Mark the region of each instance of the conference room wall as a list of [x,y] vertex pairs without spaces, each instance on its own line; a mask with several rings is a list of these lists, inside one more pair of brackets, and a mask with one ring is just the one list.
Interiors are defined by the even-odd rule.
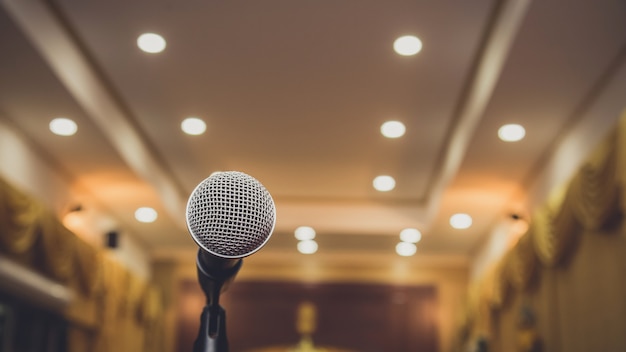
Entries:
[[[436,340],[440,352],[453,352],[455,328],[458,324],[458,312],[462,307],[467,290],[468,278],[468,269],[467,260],[452,259],[422,260],[414,260],[412,264],[404,266],[401,274],[385,265],[378,264],[374,258],[357,271],[348,254],[320,255],[315,273],[305,270],[299,263],[297,254],[283,254],[273,253],[269,255],[260,252],[247,258],[241,271],[230,288],[235,288],[238,283],[281,282],[287,284],[362,284],[385,285],[391,287],[431,287],[436,293],[435,319],[437,326]],[[163,292],[165,312],[165,326],[167,351],[176,351],[178,321],[182,313],[180,309],[181,286],[196,281],[196,269],[193,261],[165,260],[155,262],[153,268],[153,281]],[[227,302],[229,290],[222,294]],[[201,314],[200,308],[196,307],[197,312],[197,320]]]

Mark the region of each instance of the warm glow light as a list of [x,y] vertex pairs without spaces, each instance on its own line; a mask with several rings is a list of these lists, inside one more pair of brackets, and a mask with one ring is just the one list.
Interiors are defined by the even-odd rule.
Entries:
[[382,135],[388,138],[398,138],[404,135],[406,130],[405,126],[402,122],[396,121],[388,121],[383,123],[380,129]]
[[181,129],[187,134],[192,135],[199,135],[203,134],[206,130],[206,124],[203,120],[196,117],[189,117],[182,121],[181,125]]
[[460,229],[465,229],[469,228],[472,224],[472,219],[470,215],[462,213],[457,213],[459,214],[454,214],[450,219],[450,224],[453,228]]
[[136,220],[141,222],[148,223],[154,222],[157,219],[158,215],[155,209],[148,207],[140,207],[142,208],[138,208],[135,212],[135,216]]
[[84,226],[84,222],[85,222],[82,216],[80,216],[79,212],[73,212],[75,211],[67,213],[63,218],[62,221],[65,227],[66,227],[72,231],[77,234],[81,232],[76,230],[83,228],[82,227]]
[[400,237],[401,241],[411,243],[416,243],[420,241],[422,237],[422,235],[420,231],[414,228],[406,228],[400,232]]
[[523,126],[516,124],[508,124],[502,126],[498,131],[498,135],[501,140],[508,142],[515,142],[520,140],[525,137],[525,130]]
[[395,188],[395,181],[391,176],[381,175],[383,176],[378,176],[374,179],[373,183],[373,187],[377,190],[383,192],[389,191]]
[[311,254],[315,253],[318,249],[318,245],[316,241],[312,240],[306,240],[298,242],[297,247],[298,251],[303,254]]
[[401,242],[396,245],[396,253],[401,256],[411,256],[415,254],[417,250],[417,248],[415,244],[407,242]]
[[316,234],[315,230],[311,227],[305,226],[301,226],[296,229],[294,233],[296,239],[301,240],[299,241],[312,240],[315,238]]
[[151,33],[146,33],[139,36],[137,40],[137,44],[140,49],[145,52],[150,53],[158,53],[163,51],[166,47],[166,43],[165,39],[161,36],[157,34]]
[[518,219],[512,224],[511,229],[514,235],[519,237],[520,236],[527,232],[529,228],[529,225],[527,221],[523,219]]
[[403,36],[396,39],[393,46],[395,51],[400,55],[407,56],[411,56],[416,54],[420,52],[422,48],[422,43],[420,39],[414,36],[406,35],[408,36]]
[[77,124],[73,120],[66,118],[55,118],[49,123],[49,128],[54,134],[62,136],[69,136],[74,135],[77,131]]

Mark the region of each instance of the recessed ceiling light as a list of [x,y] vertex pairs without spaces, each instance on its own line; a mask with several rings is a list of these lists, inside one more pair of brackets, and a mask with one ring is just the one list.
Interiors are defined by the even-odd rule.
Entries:
[[406,228],[400,232],[400,237],[401,241],[411,243],[416,243],[420,241],[422,237],[422,235],[420,231],[414,228]]
[[381,125],[380,132],[381,130],[382,135],[388,138],[398,138],[404,135],[406,130],[405,126],[402,122],[396,121],[387,121]]
[[415,244],[407,242],[401,242],[396,245],[396,253],[401,256],[411,256],[415,254],[417,250],[417,248]]
[[518,124],[507,124],[499,128],[498,133],[499,138],[504,141],[509,142],[515,142],[520,140],[525,137],[525,131],[524,127]]
[[140,222],[149,223],[153,222],[157,219],[158,215],[158,214],[155,209],[148,207],[139,207],[135,212],[135,216],[136,220]]
[[394,178],[390,176],[384,175],[380,175],[382,176],[377,176],[373,181],[373,187],[377,190],[383,192],[389,191],[394,189],[396,184]]
[[399,55],[406,56],[411,56],[416,54],[420,52],[422,48],[422,43],[420,39],[415,36],[409,35],[397,38],[394,42],[394,49]]
[[315,230],[311,227],[305,226],[301,226],[296,229],[294,233],[295,238],[301,241],[307,240],[311,240],[315,238],[316,234]]
[[316,241],[312,240],[304,240],[306,241],[302,241],[298,242],[297,247],[298,251],[303,254],[311,254],[315,253],[318,249],[318,245]]
[[206,124],[203,120],[196,117],[189,117],[184,119],[181,124],[181,128],[183,132],[189,135],[199,135],[203,134],[206,130]]
[[62,136],[69,136],[74,135],[77,131],[77,124],[73,120],[66,118],[55,118],[49,123],[49,128],[54,134]]
[[153,33],[144,33],[138,37],[137,42],[138,47],[143,51],[149,53],[159,53],[163,51],[166,47],[166,43],[165,39],[161,36],[157,34]]
[[451,216],[450,220],[450,224],[453,228],[460,229],[465,229],[469,228],[472,224],[472,219],[470,215],[463,213],[459,213]]

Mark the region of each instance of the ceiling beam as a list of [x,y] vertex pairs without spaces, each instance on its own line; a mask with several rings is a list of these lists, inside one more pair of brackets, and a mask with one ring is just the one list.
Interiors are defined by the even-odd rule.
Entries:
[[497,2],[486,30],[483,42],[479,49],[473,69],[462,93],[450,126],[447,132],[445,145],[440,154],[439,161],[427,187],[426,202],[426,218],[432,220],[438,211],[441,199],[446,188],[453,180],[461,164],[476,129],[484,116],[484,112],[490,100],[516,36],[532,0],[503,0]]

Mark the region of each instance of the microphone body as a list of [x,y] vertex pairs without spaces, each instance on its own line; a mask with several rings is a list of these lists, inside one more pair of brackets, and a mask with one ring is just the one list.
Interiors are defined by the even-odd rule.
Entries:
[[207,253],[207,252],[199,248],[196,261],[197,273],[199,283],[206,297],[206,305],[215,305],[219,304],[219,294],[227,289],[229,285],[234,279],[242,265],[244,259],[229,259],[219,258]]
[[269,239],[274,229],[276,216],[274,203],[268,191],[255,178],[240,172],[216,172],[200,183],[192,193],[187,204],[187,224],[189,232],[199,247],[196,263],[199,283],[206,297],[206,304],[201,315],[200,330],[192,352],[228,352],[228,344],[226,334],[225,311],[219,304],[220,295],[234,279],[243,264],[243,258],[259,250]]
[[193,352],[228,352],[229,349],[226,332],[225,310],[219,305],[219,299],[221,292],[226,290],[235,277],[242,265],[244,259],[225,259],[216,257],[208,253],[202,249],[199,249],[196,263],[198,280],[206,298],[206,303],[200,318],[200,326],[199,333],[194,344]]

